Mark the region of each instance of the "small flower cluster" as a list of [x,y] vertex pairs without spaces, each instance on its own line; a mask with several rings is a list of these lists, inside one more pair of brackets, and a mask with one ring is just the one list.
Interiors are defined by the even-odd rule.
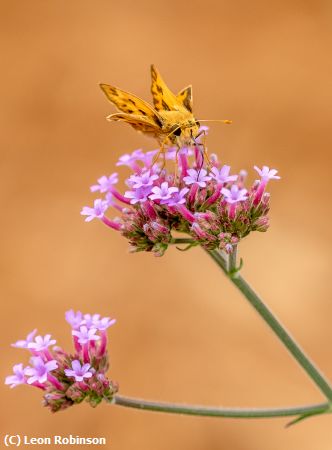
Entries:
[[[91,187],[91,192],[99,192],[106,197],[96,199],[93,207],[83,207],[81,214],[87,216],[85,220],[89,221],[98,218],[108,226],[122,233],[130,242],[132,251],[152,251],[158,256],[163,255],[169,244],[174,242],[172,232],[177,231],[191,236],[191,245],[201,245],[208,250],[219,249],[231,253],[235,245],[252,231],[266,231],[269,225],[268,215],[270,194],[266,192],[266,186],[269,180],[278,179],[277,170],[265,166],[261,169],[255,166],[260,179],[255,181],[248,190],[244,185],[246,174],[245,170],[236,175],[230,175],[230,166],[220,164],[216,155],[204,156],[199,146],[191,148],[186,147],[179,149],[167,148],[163,163],[155,162],[158,150],[145,152],[138,150],[120,157],[117,166],[128,166],[133,173],[125,180],[129,189],[123,195],[115,187],[118,181],[118,173],[99,178],[97,184]],[[110,206],[121,212],[120,216],[111,221],[105,214]],[[173,168],[168,170],[165,163],[166,159],[173,161]]]
[[88,401],[93,407],[99,404],[103,399],[110,402],[117,391],[117,384],[109,380],[105,374],[109,366],[107,350],[107,329],[115,323],[115,319],[101,318],[99,314],[89,315],[71,310],[66,313],[66,320],[71,325],[75,351],[73,355],[67,353],[59,347],[55,346],[56,342],[49,334],[44,336],[38,335],[36,329],[29,334],[26,339],[17,341],[12,347],[27,349],[31,354],[29,366],[24,367],[22,363],[16,364],[13,368],[14,374],[6,377],[5,383],[12,388],[22,384],[34,386],[44,391],[44,405],[50,408],[54,412],[65,409],[84,400]]

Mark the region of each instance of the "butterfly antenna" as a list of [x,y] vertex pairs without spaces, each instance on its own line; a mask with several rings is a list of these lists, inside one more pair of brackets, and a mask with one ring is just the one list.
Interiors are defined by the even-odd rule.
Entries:
[[215,119],[217,120],[212,119],[208,119],[206,120],[204,119],[200,120],[202,119],[197,119],[197,122],[217,122],[227,124],[232,124],[232,121],[227,119],[228,120],[223,120]]

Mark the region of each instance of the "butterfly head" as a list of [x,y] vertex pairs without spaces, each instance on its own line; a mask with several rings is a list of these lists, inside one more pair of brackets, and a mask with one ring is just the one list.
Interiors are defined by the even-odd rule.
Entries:
[[191,145],[195,143],[195,138],[198,136],[199,132],[199,124],[194,120],[188,120],[186,123],[182,124],[181,128],[180,129],[179,140],[182,145]]
[[[199,133],[199,123],[195,120],[193,116],[189,117],[180,117],[180,114],[172,112],[175,116],[172,121],[165,121],[165,125],[163,131],[167,137],[168,141],[173,144],[184,145],[192,145],[195,141],[195,139]],[[168,111],[167,117],[170,113]]]

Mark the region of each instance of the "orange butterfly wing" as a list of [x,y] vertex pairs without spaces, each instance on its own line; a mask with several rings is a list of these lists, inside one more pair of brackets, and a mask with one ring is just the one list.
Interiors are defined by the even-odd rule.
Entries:
[[143,133],[152,135],[154,137],[158,138],[162,134],[158,125],[148,119],[144,116],[125,113],[115,113],[107,116],[107,120],[112,121],[122,121],[127,123],[131,125],[135,129]]
[[176,111],[185,113],[192,112],[184,105],[183,101],[189,98],[190,91],[190,87],[186,88],[179,92],[180,98],[171,92],[162,78],[160,74],[154,65],[151,65],[151,91],[153,98],[155,109],[158,111]]
[[119,110],[126,114],[126,116],[118,114],[116,114],[109,116],[109,120],[124,120],[128,122],[129,116],[135,116],[132,121],[137,121],[139,116],[144,122],[153,126],[161,127],[162,123],[162,119],[154,108],[146,102],[138,97],[128,92],[122,90],[116,87],[105,84],[100,84],[101,88],[110,102]]
[[178,93],[176,97],[177,99],[188,111],[192,113],[193,109],[193,100],[192,87],[193,86],[189,85]]

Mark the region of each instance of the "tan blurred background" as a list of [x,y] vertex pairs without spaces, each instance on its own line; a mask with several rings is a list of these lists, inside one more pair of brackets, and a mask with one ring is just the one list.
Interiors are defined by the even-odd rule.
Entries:
[[[270,185],[272,196],[271,227],[268,233],[250,235],[241,246],[245,274],[325,373],[332,379],[331,274],[330,266],[331,174],[331,1],[286,1],[151,1],[1,1],[1,182],[2,212],[1,227],[2,350],[1,379],[11,372],[12,364],[27,360],[26,353],[9,346],[37,326],[40,333],[53,333],[60,345],[71,347],[69,328],[64,321],[64,312],[70,308],[117,317],[118,323],[111,331],[112,377],[120,382],[121,394],[163,400],[231,406],[278,406],[321,402],[322,396],[243,299],[199,248],[183,254],[173,248],[159,259],[150,254],[129,254],[126,240],[100,223],[85,224],[79,213],[82,206],[93,202],[88,188],[100,175],[112,173],[118,156],[138,148],[153,149],[156,145],[123,124],[109,124],[103,118],[114,110],[99,90],[98,82],[113,83],[150,101],[149,64],[155,63],[173,91],[193,83],[195,112],[199,118],[232,118],[233,126],[213,125],[207,145],[235,170],[245,168],[251,172],[254,164],[278,168],[283,179]],[[40,405],[40,392],[23,386],[13,390],[1,386],[1,434],[105,436],[113,450],[145,449],[310,450],[328,450],[332,448],[331,416],[314,418],[286,431],[287,419],[253,420],[207,419],[158,414],[102,405],[94,410],[85,404],[54,415]]]

